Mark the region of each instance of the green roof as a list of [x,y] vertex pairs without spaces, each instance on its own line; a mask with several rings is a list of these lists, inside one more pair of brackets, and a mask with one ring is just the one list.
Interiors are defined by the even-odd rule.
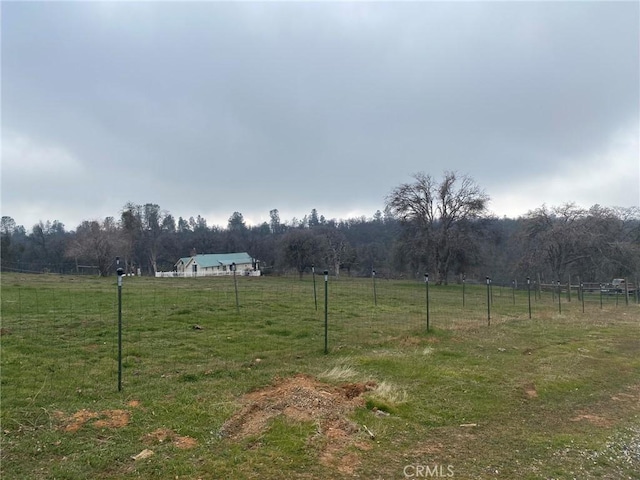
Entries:
[[216,254],[200,254],[193,256],[180,259],[186,264],[189,260],[193,259],[198,266],[202,268],[213,267],[223,265],[230,265],[234,263],[238,265],[243,264],[250,264],[253,262],[253,258],[246,252],[240,253]]

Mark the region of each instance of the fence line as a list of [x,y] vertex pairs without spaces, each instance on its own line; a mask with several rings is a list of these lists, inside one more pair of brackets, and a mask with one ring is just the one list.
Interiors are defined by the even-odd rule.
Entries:
[[214,270],[205,269],[197,271],[188,271],[186,270],[181,272],[175,271],[163,272],[165,271],[155,272],[155,278],[193,278],[225,276],[232,276],[236,273],[237,276],[253,276],[251,277],[261,276],[261,270],[244,270],[235,272],[230,270]]
[[[324,341],[324,283],[319,275],[316,284],[318,307],[316,311],[312,277],[237,277],[237,302],[234,279],[229,276],[189,279],[125,278],[123,286],[124,382],[143,381],[137,377],[142,365],[157,377],[177,374],[178,355],[187,355],[197,365],[206,364],[223,372],[226,361],[250,361],[256,358],[294,357],[322,349]],[[75,395],[95,395],[100,384],[112,382],[116,374],[117,295],[115,278],[3,275],[2,316],[3,349],[11,349],[12,364],[3,362],[3,382],[10,382],[15,369],[30,368],[34,374],[17,388],[26,398],[37,393],[45,399],[47,389],[66,390]],[[361,278],[330,277],[328,281],[328,353],[376,348],[386,342],[426,335],[427,316],[424,282]],[[556,307],[559,298],[564,315],[628,307],[618,295],[604,295],[602,291],[582,290],[580,302],[570,302],[565,294],[560,299],[553,288],[537,297],[534,289],[515,288],[515,282],[511,285],[429,285],[429,318],[431,331],[486,328],[489,312],[492,328],[500,323],[529,319],[528,304],[530,298],[533,321],[552,321],[557,314]]]

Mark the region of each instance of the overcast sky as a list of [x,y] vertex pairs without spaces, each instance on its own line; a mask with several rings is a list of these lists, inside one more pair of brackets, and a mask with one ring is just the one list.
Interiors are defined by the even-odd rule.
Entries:
[[345,219],[384,210],[385,195],[419,171],[440,178],[446,169],[469,175],[491,196],[490,211],[515,218],[544,204],[551,206],[567,203],[627,207],[640,205],[639,114],[639,43],[640,7],[638,2],[545,2],[280,3],[92,2],[64,3],[2,2],[2,213],[29,229],[40,220],[59,220],[72,230],[83,220],[118,217],[125,203],[157,203],[177,218],[201,215],[212,225],[224,226],[236,210],[252,225],[269,220],[269,211],[277,208],[283,221],[302,217],[314,208],[327,218]]

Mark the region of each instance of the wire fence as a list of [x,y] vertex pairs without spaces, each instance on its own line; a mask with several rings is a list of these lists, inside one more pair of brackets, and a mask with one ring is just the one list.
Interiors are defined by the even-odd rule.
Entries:
[[125,382],[132,383],[188,374],[184,365],[192,365],[213,375],[227,375],[229,362],[243,362],[250,366],[264,358],[277,358],[284,362],[325,351],[330,354],[380,348],[388,343],[411,344],[410,339],[433,332],[486,328],[502,323],[521,320],[552,321],[589,312],[602,312],[603,317],[638,307],[637,291],[631,296],[593,290],[570,295],[560,287],[544,291],[525,285],[464,284],[441,286],[422,281],[335,277],[316,275],[273,277],[209,277],[196,279],[124,277],[121,293],[122,351],[118,345],[118,292],[115,278],[2,274],[2,383],[5,394],[20,396],[26,404],[52,390],[67,390],[71,396],[100,395],[106,385],[112,385],[120,367],[124,369]]

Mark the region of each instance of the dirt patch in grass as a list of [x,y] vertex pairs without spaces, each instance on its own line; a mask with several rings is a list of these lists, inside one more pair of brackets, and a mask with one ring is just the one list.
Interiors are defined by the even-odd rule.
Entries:
[[626,389],[611,396],[609,402],[601,402],[588,409],[579,410],[570,420],[574,422],[586,421],[598,427],[607,428],[613,426],[632,412],[640,412],[640,383],[626,387]]
[[181,436],[174,432],[172,429],[160,428],[144,436],[142,440],[145,444],[163,443],[167,441],[171,442],[176,447],[180,449],[189,449],[197,446],[197,442],[194,438],[187,436]]
[[601,427],[611,427],[614,423],[613,421],[604,417],[600,415],[596,415],[588,413],[580,412],[579,414],[569,420],[573,422],[586,421],[594,425]]
[[73,433],[84,427],[88,423],[92,421],[92,425],[96,428],[107,428],[111,429],[122,428],[128,425],[130,420],[130,412],[126,410],[106,410],[98,412],[91,411],[86,409],[82,409],[67,417],[63,412],[58,411],[53,414],[60,421],[62,430]]
[[[89,423],[96,428],[101,428],[116,429],[125,427],[129,424],[131,417],[130,411],[121,409],[114,409],[99,411],[93,411],[86,409],[82,409],[69,416],[61,411],[54,411],[53,416],[60,424],[59,428],[66,432],[74,433]],[[136,408],[140,406],[140,400],[132,400],[126,403],[129,408]]]
[[366,406],[362,394],[375,388],[375,382],[359,383],[349,383],[338,386],[323,383],[310,376],[301,374],[290,378],[278,379],[268,387],[247,394],[239,400],[244,406],[221,427],[220,435],[235,441],[261,434],[267,429],[269,421],[281,415],[295,421],[316,423],[316,433],[310,441],[319,451],[319,457],[322,464],[335,468],[342,473],[352,474],[359,463],[357,450],[366,450],[368,446],[361,427],[347,417],[357,408]]
[[407,347],[418,346],[422,344],[423,340],[419,338],[415,337],[407,336],[408,337],[403,337],[399,338],[398,343],[399,345],[403,347]]
[[636,408],[640,407],[640,384],[636,384],[627,387],[626,391],[617,394],[611,397],[612,401],[620,402],[624,403],[629,402],[635,405]]
[[533,383],[529,383],[524,386],[524,392],[527,398],[536,398],[538,397],[538,393]]

